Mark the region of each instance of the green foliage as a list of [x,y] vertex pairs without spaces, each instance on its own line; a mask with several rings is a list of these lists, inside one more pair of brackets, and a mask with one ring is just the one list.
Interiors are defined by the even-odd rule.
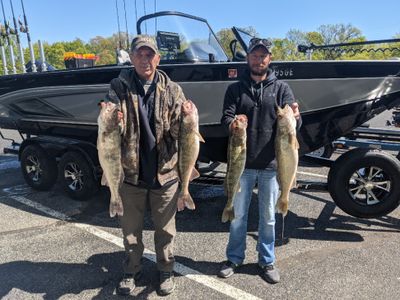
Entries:
[[[289,30],[285,38],[279,39],[277,38],[273,39],[274,46],[273,51],[273,56],[274,60],[306,60],[307,56],[303,53],[297,51],[297,45],[324,45],[328,44],[352,42],[365,40],[365,38],[360,30],[350,24],[330,24],[326,25],[321,25],[316,31],[304,32],[294,29]],[[103,65],[114,64],[116,61],[115,51],[119,44],[118,34],[116,32],[113,36],[109,37],[96,36],[87,43],[78,38],[72,41],[61,41],[50,44],[46,42],[43,43],[44,50],[47,62],[58,69],[64,69],[64,53],[69,52],[74,52],[79,54],[92,53],[99,57],[95,65]],[[322,60],[331,59],[338,60],[381,59],[388,59],[396,57],[400,57],[400,51],[378,51],[377,48],[400,48],[400,43],[390,44],[373,45],[352,47],[357,52],[351,51],[345,47],[341,47],[339,51],[314,51],[312,54],[312,60]],[[217,36],[221,44],[228,56],[233,56],[229,47],[231,42],[235,37],[231,29],[225,28],[217,32]],[[18,73],[22,72],[21,62],[15,36],[10,36]],[[12,73],[10,59],[10,53],[8,42],[0,37],[0,42],[4,47],[7,59],[7,66],[10,74]],[[254,36],[258,36],[257,32],[252,26],[241,28]],[[34,42],[33,46],[36,59],[40,59],[40,55],[38,44]],[[28,48],[23,49],[25,62],[26,64],[30,59],[30,53]],[[3,74],[3,64],[0,58],[0,74]],[[400,38],[400,33],[398,33],[392,38]],[[122,47],[129,47],[124,40]],[[239,44],[237,44],[237,49],[242,50]],[[377,51],[365,51],[368,49],[374,49]],[[22,34],[21,39],[26,38]]]
[[[230,28],[224,28],[217,32],[216,35],[220,42],[225,52],[227,53],[228,57],[232,58],[232,52],[230,48],[230,45],[231,41],[236,39],[234,34]],[[255,29],[251,26],[242,28],[241,29],[247,32],[251,35],[253,36],[257,36],[258,35]],[[236,46],[238,51],[239,50],[243,51],[243,49],[240,45],[238,42]]]

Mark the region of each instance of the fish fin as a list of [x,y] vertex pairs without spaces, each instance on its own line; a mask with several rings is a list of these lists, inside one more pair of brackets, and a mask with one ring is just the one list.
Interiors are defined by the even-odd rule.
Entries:
[[110,217],[119,216],[123,216],[124,211],[123,206],[122,199],[120,198],[114,201],[110,200],[110,204],[109,209]]
[[103,174],[101,180],[101,185],[105,186],[109,186],[108,183],[108,182],[104,173]]
[[225,177],[223,184],[224,190],[224,195],[227,196],[228,195],[227,190],[227,181]]
[[195,204],[190,194],[189,193],[185,194],[181,193],[178,199],[178,202],[183,203],[184,203],[185,207],[186,207],[191,210],[194,210],[195,208]]
[[200,177],[200,175],[198,171],[197,172],[196,168],[193,167],[192,170],[191,177],[190,175],[189,181],[191,181],[195,179]]
[[240,192],[241,190],[240,182],[239,182],[236,189],[235,194]]
[[201,134],[200,133],[196,131],[196,135],[199,137],[199,141],[203,143],[205,143],[205,141]]
[[276,208],[277,208],[278,213],[280,213],[284,216],[286,216],[288,211],[288,198],[287,196],[285,200],[282,194],[281,194],[277,202]]
[[299,148],[299,144],[297,140],[296,135],[292,133],[293,134],[289,134],[289,143],[294,149],[298,150]]
[[296,177],[294,177],[292,182],[291,189],[296,188],[297,188],[297,181]]
[[221,221],[224,223],[228,221],[232,221],[234,218],[234,211],[233,207],[225,207],[223,211],[222,218],[221,216]]

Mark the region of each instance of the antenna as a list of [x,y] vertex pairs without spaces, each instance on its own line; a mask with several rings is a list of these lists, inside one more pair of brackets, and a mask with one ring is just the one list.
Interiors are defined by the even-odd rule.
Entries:
[[[145,0],[143,0],[144,14],[145,16],[146,14],[146,9]],[[145,22],[145,31],[147,35],[147,22]]]
[[136,25],[138,20],[137,7],[137,0],[135,0],[135,13],[136,21],[135,19],[136,23]]
[[13,73],[15,74],[17,73],[15,63],[14,53],[12,45],[12,41],[10,38],[10,31],[9,24],[6,20],[5,11],[4,7],[3,0],[1,0],[1,3],[3,15],[5,29],[5,33],[7,40],[9,48],[11,58],[11,62]]
[[0,39],[0,50],[2,59],[3,67],[3,71],[4,75],[8,75],[7,62],[5,52],[3,38],[3,28],[0,22],[0,32],[1,30]]
[[27,18],[25,12],[23,0],[21,0],[21,3],[23,12],[24,22],[24,26],[20,20],[19,21],[20,27],[20,31],[27,34],[27,38],[30,51],[31,61],[32,72],[37,72],[37,70],[34,52],[33,47],[31,41],[28,25]]
[[119,44],[119,49],[120,49],[124,48],[122,46],[121,35],[120,26],[119,15],[118,4],[118,0],[115,0],[116,7],[117,19],[118,32]]
[[129,49],[129,42],[130,42],[129,40],[128,25],[127,21],[126,6],[125,0],[123,0],[124,8],[125,19],[126,33],[126,49]]
[[16,20],[15,17],[12,1],[10,0],[10,4],[13,18],[14,28],[17,41],[18,47],[19,47],[20,59],[22,65],[22,69],[23,73],[26,73],[26,69],[25,65],[23,49],[21,43],[19,35],[19,33]]
[[[157,7],[157,0],[154,0],[154,13],[156,13]],[[155,17],[155,33],[157,33],[157,17]]]

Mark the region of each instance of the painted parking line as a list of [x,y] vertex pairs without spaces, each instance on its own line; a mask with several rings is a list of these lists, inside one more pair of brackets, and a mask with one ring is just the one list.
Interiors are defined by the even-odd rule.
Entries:
[[298,174],[309,176],[321,178],[323,178],[327,179],[328,177],[329,176],[319,174],[311,173],[307,172],[297,171],[297,175]]
[[[206,275],[175,261],[174,271],[185,277],[210,288],[218,292],[226,295],[234,299],[242,299],[257,300],[261,299],[251,294],[223,282],[213,277]],[[33,208],[55,218],[66,221],[71,219],[67,215],[42,205],[23,196],[15,195],[10,195],[9,197],[20,203]],[[123,239],[110,233],[91,225],[79,223],[70,223],[75,226],[104,240],[114,244],[121,248],[124,248],[123,243]],[[153,262],[156,262],[156,253],[148,249],[144,249],[144,257]]]

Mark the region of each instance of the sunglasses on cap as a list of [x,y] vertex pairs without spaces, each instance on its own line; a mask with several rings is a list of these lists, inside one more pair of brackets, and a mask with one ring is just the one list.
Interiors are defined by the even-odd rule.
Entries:
[[265,48],[269,53],[271,53],[272,43],[270,40],[263,38],[252,38],[249,43],[248,52],[249,53],[256,47],[261,46]]

